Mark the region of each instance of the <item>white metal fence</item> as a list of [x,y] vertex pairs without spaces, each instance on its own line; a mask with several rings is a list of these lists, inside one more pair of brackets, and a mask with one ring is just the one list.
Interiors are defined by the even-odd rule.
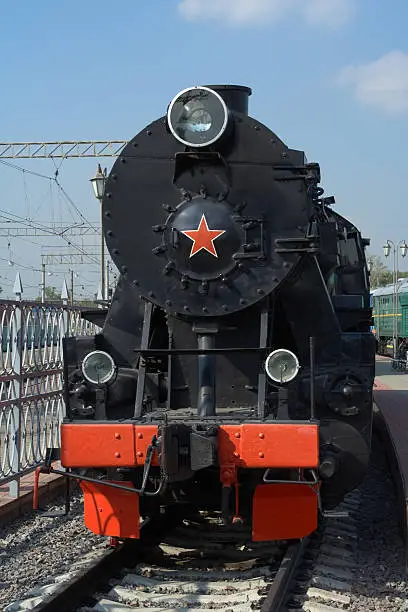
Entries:
[[44,459],[47,447],[59,447],[60,424],[65,412],[62,382],[63,365],[62,352],[62,337],[67,336],[82,336],[97,333],[99,327],[81,318],[80,309],[66,305],[40,304],[18,301],[0,301],[0,486],[9,483],[9,495],[16,498],[19,494],[20,477],[33,469]]

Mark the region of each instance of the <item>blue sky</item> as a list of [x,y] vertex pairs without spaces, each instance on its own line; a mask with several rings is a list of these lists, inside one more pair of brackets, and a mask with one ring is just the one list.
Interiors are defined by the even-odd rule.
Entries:
[[[406,180],[408,173],[408,3],[404,0],[187,0],[123,0],[119,4],[101,0],[59,2],[41,0],[36,3],[4,3],[1,10],[0,31],[1,94],[0,99],[0,141],[95,139],[130,139],[148,123],[165,113],[168,102],[181,89],[195,84],[228,83],[251,85],[250,114],[264,122],[291,147],[305,150],[309,160],[320,162],[325,192],[336,196],[336,209],[357,224],[372,241],[371,252],[381,255],[384,240],[408,239]],[[38,220],[73,220],[72,211],[53,183],[0,164],[1,209]],[[9,294],[16,269],[20,269],[26,297],[38,295],[40,252],[61,252],[67,244],[58,239],[0,239],[0,283]],[[88,219],[98,220],[98,206],[89,183],[98,159],[66,160],[59,169],[61,185]],[[75,292],[90,294],[97,290],[97,266],[80,266]],[[56,169],[52,160],[17,161],[20,166],[50,177]],[[47,282],[60,287],[66,270],[55,266]],[[112,159],[103,162],[110,168]]]

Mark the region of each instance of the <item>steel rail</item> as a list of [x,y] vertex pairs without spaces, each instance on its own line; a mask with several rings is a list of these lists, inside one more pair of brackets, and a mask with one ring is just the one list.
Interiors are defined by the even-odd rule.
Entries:
[[[103,592],[110,579],[119,574],[122,568],[135,566],[138,561],[142,561],[144,552],[160,542],[162,537],[168,533],[185,515],[176,514],[176,510],[170,506],[168,515],[160,517],[159,521],[151,519],[142,529],[143,537],[139,540],[127,541],[117,548],[106,552],[102,557],[95,561],[80,575],[61,585],[61,587],[49,597],[33,608],[34,612],[70,612],[82,606],[93,605],[98,590]],[[290,590],[295,573],[301,561],[308,542],[307,538],[290,546],[283,558],[266,597],[261,606],[261,612],[283,612]]]
[[261,612],[284,612],[287,598],[290,594],[290,588],[296,571],[303,557],[304,552],[309,540],[307,537],[298,542],[290,545],[282,561],[279,569],[269,590],[266,598],[261,608]]
[[163,536],[167,532],[183,519],[184,515],[180,514],[174,506],[166,509],[165,514],[161,514],[158,519],[149,519],[140,526],[141,538],[138,540],[127,540],[117,547],[107,551],[103,556],[92,563],[81,575],[73,577],[70,581],[62,584],[60,588],[44,601],[33,608],[33,612],[70,612],[84,605],[93,598],[98,589],[103,589],[108,581],[122,568],[135,565],[137,558],[143,554],[143,549],[149,548],[158,543]]

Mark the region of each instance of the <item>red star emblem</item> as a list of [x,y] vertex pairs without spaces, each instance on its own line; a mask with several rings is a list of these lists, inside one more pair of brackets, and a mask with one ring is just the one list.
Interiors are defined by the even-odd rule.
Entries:
[[214,246],[213,241],[224,233],[225,233],[225,230],[209,230],[205,216],[203,213],[199,226],[196,230],[190,230],[181,232],[193,241],[193,243],[190,254],[190,258],[203,249],[204,249],[215,257],[219,257]]

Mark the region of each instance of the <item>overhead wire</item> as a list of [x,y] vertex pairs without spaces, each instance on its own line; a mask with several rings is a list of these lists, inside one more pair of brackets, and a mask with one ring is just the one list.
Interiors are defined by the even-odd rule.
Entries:
[[2,209],[0,209],[0,213],[7,216],[11,218],[10,220],[24,225],[28,225],[30,228],[38,230],[43,231],[48,234],[56,236],[61,238],[70,246],[71,246],[83,255],[91,259],[94,263],[99,264],[99,261],[92,255],[88,253],[78,245],[70,240],[64,236],[64,232],[60,232],[53,230],[46,226],[40,223],[35,224],[34,222],[18,215],[9,212]]
[[[14,284],[15,280],[3,275],[0,275],[0,279],[7,281],[12,287]],[[23,284],[25,288],[34,289],[38,289],[39,285],[40,284],[34,285]]]
[[39,247],[38,242],[33,241],[35,240],[30,240],[29,238],[21,236],[15,235],[17,236],[12,236],[10,237],[14,239],[12,240],[19,240],[27,243],[34,244],[32,245]]
[[27,169],[10,162],[6,162],[5,160],[0,159],[0,163],[4,165],[28,174],[42,178],[53,181],[54,180],[56,180],[51,176],[47,176]]
[[[92,255],[88,253],[79,245],[68,239],[64,234],[68,227],[63,232],[59,232],[41,223],[32,221],[29,217],[30,215],[30,205],[25,177],[26,173],[49,181],[49,185],[51,201],[53,202],[53,192],[52,185],[56,184],[58,188],[58,201],[61,206],[61,194],[87,227],[99,234],[99,229],[86,218],[58,180],[59,172],[64,160],[63,158],[58,168],[53,158],[55,170],[54,176],[48,176],[22,167],[17,164],[0,159],[0,163],[7,167],[17,170],[23,173],[23,178],[25,199],[27,210],[27,218],[0,209],[2,215],[6,222],[12,222],[17,223],[35,230],[41,231],[62,239],[66,242],[68,246],[76,250],[85,257],[89,258],[92,262],[99,265],[99,260]],[[15,262],[20,267],[41,273],[41,270],[35,268],[21,263]],[[34,244],[36,243],[19,236],[15,236],[20,240]],[[44,198],[43,196],[34,214],[36,214],[40,208]],[[54,209],[52,204],[51,218],[54,219]],[[90,283],[91,281],[80,274],[86,282]],[[0,260],[9,261],[3,258],[0,258]],[[74,222],[75,219],[70,210]],[[74,224],[71,228],[75,227]]]
[[24,193],[26,208],[26,214],[29,219],[30,216],[30,201],[28,196],[26,180],[25,179],[25,171],[23,171],[23,177]]
[[[12,168],[18,170],[23,173],[23,177],[27,173],[39,177],[55,182],[59,189],[69,203],[80,217],[89,227],[95,231],[98,231],[96,227],[89,222],[76,205],[61,184],[58,179],[60,169],[64,160],[64,158],[57,169],[54,159],[53,162],[56,169],[53,177],[34,172],[12,163],[0,159],[0,163]],[[25,189],[26,188],[25,177],[24,178]]]
[[21,263],[13,259],[14,260],[11,260],[7,258],[0,257],[0,260],[3,261],[12,262],[10,263],[15,264],[22,268],[37,272],[41,272],[41,269],[34,268],[33,266],[29,266]]
[[53,190],[52,191],[53,181],[50,181],[45,193],[39,198],[39,202],[38,205],[33,204],[31,208],[35,207],[35,210],[33,212],[33,218],[36,218],[41,207],[46,199],[46,198],[49,193],[49,197],[51,204],[51,217],[53,222],[53,204],[52,206],[53,198],[52,196]]
[[81,212],[59,182],[58,181],[56,177],[55,181],[61,192],[65,197],[67,200],[75,210],[82,220],[92,229],[97,232],[98,231],[96,227],[89,221],[86,218]]

